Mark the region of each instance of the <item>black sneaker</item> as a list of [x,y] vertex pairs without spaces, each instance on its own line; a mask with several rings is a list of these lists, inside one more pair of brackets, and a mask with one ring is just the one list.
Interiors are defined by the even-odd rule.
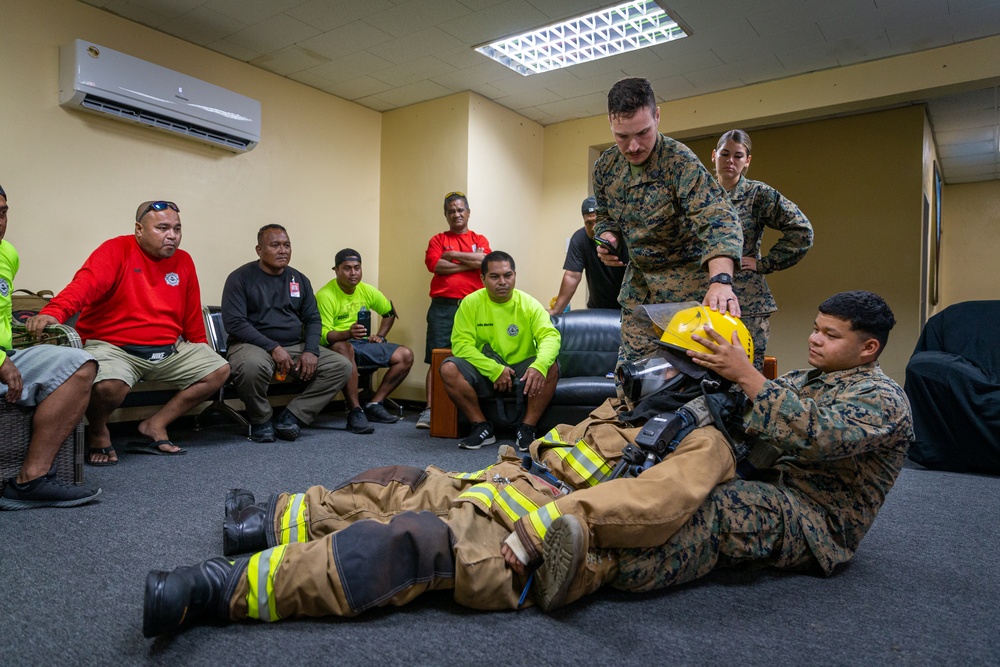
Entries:
[[347,421],[347,430],[353,433],[360,434],[370,434],[374,433],[374,429],[369,422],[362,407],[358,407],[350,410]]
[[11,510],[51,507],[67,508],[86,504],[102,493],[100,488],[96,489],[76,486],[58,479],[54,467],[48,474],[23,484],[17,484],[15,477],[8,479],[0,499],[0,509]]
[[266,443],[275,442],[275,431],[271,419],[261,424],[251,424],[250,429],[250,439],[256,442]]
[[476,450],[485,445],[494,444],[496,441],[492,425],[488,422],[480,422],[472,425],[469,435],[458,444],[459,448],[470,450]]
[[370,403],[364,407],[364,412],[369,422],[383,423],[388,424],[396,423],[399,419],[399,417],[391,415],[381,402],[378,403]]
[[285,409],[279,417],[274,426],[274,432],[277,437],[289,441],[294,441],[300,436],[300,421],[289,410]]
[[521,423],[517,428],[515,439],[516,448],[521,452],[527,452],[531,443],[535,440],[536,436],[535,430],[535,426]]

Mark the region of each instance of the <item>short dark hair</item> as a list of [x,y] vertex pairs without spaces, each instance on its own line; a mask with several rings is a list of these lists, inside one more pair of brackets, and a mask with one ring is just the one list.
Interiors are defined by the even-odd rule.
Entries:
[[263,236],[266,231],[271,230],[278,230],[286,233],[287,235],[287,230],[282,225],[274,223],[270,223],[263,226],[258,230],[257,237],[257,245],[259,246],[262,242]]
[[650,83],[645,78],[627,78],[619,81],[613,85],[608,94],[608,112],[610,116],[617,116],[630,117],[642,108],[646,108],[655,113],[656,107],[656,99]]
[[484,257],[481,264],[481,276],[485,277],[488,271],[488,264],[491,262],[509,262],[511,270],[516,271],[516,267],[515,262],[512,256],[506,252],[497,250],[491,252]]
[[869,291],[858,290],[838,293],[825,300],[819,307],[820,313],[850,322],[852,330],[860,332],[877,340],[879,344],[878,355],[882,352],[887,342],[889,332],[896,323],[893,313],[882,297]]
[[468,201],[467,197],[464,193],[456,191],[448,194],[445,198],[444,203],[444,209],[447,213],[447,208],[449,204],[453,201],[461,199],[464,203],[466,209],[471,211]]

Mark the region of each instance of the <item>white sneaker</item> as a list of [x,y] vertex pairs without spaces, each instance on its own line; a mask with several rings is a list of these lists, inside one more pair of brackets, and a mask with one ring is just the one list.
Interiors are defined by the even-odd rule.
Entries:
[[431,423],[431,408],[425,408],[420,414],[416,424],[416,428],[421,429],[430,429]]

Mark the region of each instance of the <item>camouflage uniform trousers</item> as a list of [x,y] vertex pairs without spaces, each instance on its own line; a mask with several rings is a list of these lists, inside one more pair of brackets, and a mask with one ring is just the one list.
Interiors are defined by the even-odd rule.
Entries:
[[625,591],[644,592],[682,584],[703,577],[716,568],[820,570],[800,527],[795,504],[778,486],[760,481],[734,480],[717,487],[683,527],[661,546],[641,549],[590,549],[582,572],[573,582],[569,602],[595,591],[604,583]]
[[747,328],[753,340],[754,352],[754,366],[759,372],[763,373],[764,361],[766,347],[769,337],[770,326],[769,321],[769,314],[758,316],[742,316],[741,320]]

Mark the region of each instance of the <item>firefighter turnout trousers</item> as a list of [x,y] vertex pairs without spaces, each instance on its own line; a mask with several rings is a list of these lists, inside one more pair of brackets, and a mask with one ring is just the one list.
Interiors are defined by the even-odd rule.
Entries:
[[333,490],[313,486],[303,494],[276,494],[267,503],[272,530],[268,537],[269,548],[246,560],[229,605],[232,619],[253,618],[266,621],[298,616],[353,616],[373,607],[405,604],[427,590],[452,590],[457,603],[476,609],[516,609],[527,580],[507,568],[500,551],[501,542],[509,535],[516,521],[559,495],[555,488],[523,470],[514,456],[512,461],[505,461],[473,473],[448,473],[432,467],[423,470],[400,465],[366,471]]

